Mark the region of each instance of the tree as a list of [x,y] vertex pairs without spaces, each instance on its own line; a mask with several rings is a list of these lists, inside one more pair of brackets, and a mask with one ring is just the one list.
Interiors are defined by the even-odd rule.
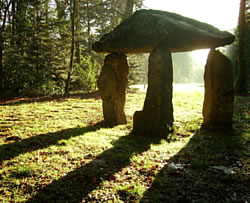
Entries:
[[246,61],[248,69],[248,89],[250,89],[250,83],[249,85],[250,77],[250,0],[247,0],[246,3],[246,19],[247,23],[246,36]]
[[140,84],[141,85],[146,83],[147,81],[147,76],[148,60],[148,56],[145,54],[135,54],[128,57],[129,71],[129,85],[136,85]]
[[239,29],[238,56],[238,75],[236,81],[235,87],[235,91],[240,94],[243,94],[247,92],[247,73],[246,54],[245,42],[246,38],[245,36],[246,30],[246,0],[241,0],[240,4],[240,8],[238,24]]
[[76,33],[76,60],[79,65],[80,63],[80,42],[81,30],[80,15],[80,0],[76,0],[75,3],[76,4],[75,7],[75,12],[76,20],[75,18],[76,24],[76,28],[74,29],[76,29],[75,33]]
[[[177,83],[186,83],[191,82],[193,70],[192,68],[193,64],[192,59],[191,52],[186,52],[182,53],[176,53],[172,54],[174,70],[173,77],[174,82]],[[196,77],[199,76],[196,71],[195,75]]]
[[[25,95],[27,96],[32,94],[34,96],[52,94],[69,94],[69,90],[92,90],[99,70],[103,61],[103,55],[94,53],[91,48],[92,43],[100,38],[99,36],[111,31],[116,26],[120,23],[125,11],[128,2],[123,0],[23,0],[2,0],[0,3],[0,85],[1,93],[8,91],[14,96]],[[142,0],[133,0],[133,4],[132,9],[142,6]]]
[[11,13],[8,27],[9,29],[8,36],[9,40],[6,44],[5,59],[5,74],[8,79],[5,84],[6,89],[17,94],[24,94],[35,95],[46,94],[54,88],[50,86],[52,85],[51,69],[51,65],[53,61],[52,52],[53,39],[52,38],[54,27],[52,23],[52,14],[49,8],[49,0],[35,0],[37,1],[20,0],[15,3],[16,10],[12,8],[12,13]]
[[7,0],[0,3],[0,22],[3,22],[0,25],[0,91],[3,90],[4,86],[4,75],[3,64],[3,60],[4,42],[4,38],[3,33],[4,35],[7,19],[7,14],[9,10],[11,3],[12,2]]
[[126,5],[125,11],[123,15],[122,20],[123,21],[133,14],[134,0],[127,0]]
[[75,16],[76,6],[75,1],[77,0],[70,0],[70,5],[71,27],[71,50],[70,61],[69,68],[67,76],[67,78],[65,86],[65,95],[67,96],[69,95],[69,91],[71,79],[71,76],[73,68],[74,57],[75,41]]

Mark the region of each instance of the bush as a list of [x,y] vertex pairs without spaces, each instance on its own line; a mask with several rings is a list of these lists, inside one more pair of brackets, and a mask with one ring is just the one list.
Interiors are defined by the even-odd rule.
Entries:
[[90,56],[85,56],[84,58],[82,55],[80,62],[80,64],[75,64],[73,71],[72,78],[71,89],[74,90],[80,90],[89,91],[94,89],[96,84],[96,72],[97,66],[96,62],[94,62]]

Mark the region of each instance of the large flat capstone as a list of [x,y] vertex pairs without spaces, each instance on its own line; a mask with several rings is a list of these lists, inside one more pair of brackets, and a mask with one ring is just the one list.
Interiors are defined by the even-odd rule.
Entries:
[[200,49],[211,48],[213,49],[220,46],[224,46],[230,44],[234,41],[235,36],[225,31],[221,31],[213,26],[205,23],[170,12],[155,10],[138,10],[130,17],[119,25],[111,32],[102,36],[100,40],[93,44],[93,50],[97,52],[118,53],[151,53],[152,50],[159,45],[164,45],[172,52],[177,52],[190,51]]

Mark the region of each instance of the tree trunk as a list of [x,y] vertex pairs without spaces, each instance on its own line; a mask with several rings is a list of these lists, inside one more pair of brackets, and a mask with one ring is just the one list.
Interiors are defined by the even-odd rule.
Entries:
[[247,72],[246,59],[245,40],[245,30],[246,26],[245,3],[246,2],[245,0],[241,0],[240,4],[239,21],[238,23],[239,27],[239,40],[238,63],[238,75],[236,80],[235,89],[236,93],[241,94],[247,93]]
[[37,7],[36,10],[36,70],[38,74],[39,70],[39,19],[38,21],[39,17],[39,12]]
[[46,24],[50,23],[49,22],[49,6],[50,8],[48,0],[45,5],[45,12],[46,20]]
[[24,38],[26,40],[27,38],[25,33],[29,33],[28,32],[25,27],[28,25],[24,25],[27,23],[27,19],[25,17],[28,7],[28,2],[24,1],[16,1],[16,12],[15,16],[16,28],[15,26],[16,31],[16,35],[15,42],[17,46],[20,50],[19,52],[22,56],[25,52],[25,50],[23,42],[24,42]]
[[7,18],[7,13],[9,9],[11,1],[10,3],[9,1],[8,6],[7,4],[4,10],[3,8],[4,13],[3,11],[4,16],[3,14],[3,20],[2,17],[2,13],[0,13],[0,22],[2,22],[0,29],[0,90],[2,91],[4,87],[4,79],[3,62],[3,53],[4,49],[3,44],[4,44],[3,33],[5,29],[5,26]]
[[123,21],[132,15],[133,13],[134,0],[127,0],[127,2],[124,14],[122,20]]
[[75,0],[71,0],[70,2],[71,12],[71,36],[72,34],[71,43],[71,51],[70,62],[68,74],[65,87],[65,96],[68,96],[69,95],[69,91],[71,79],[71,75],[73,67],[74,53],[75,37]]
[[12,2],[12,7],[11,5],[12,9],[12,25],[11,29],[12,27],[12,32],[11,45],[13,46],[15,43],[16,26],[16,2],[14,2],[16,1]]
[[3,57],[3,43],[2,30],[0,30],[0,89],[1,91],[4,87],[4,80],[3,65],[3,59],[2,61]]
[[89,6],[89,2],[87,2],[87,26],[88,40],[88,52],[90,56],[91,54],[92,49],[91,42],[91,30],[90,19]]
[[76,4],[75,7],[76,11],[75,9],[76,20],[75,18],[76,24],[76,61],[79,65],[80,63],[80,33],[81,29],[80,20],[80,5],[79,0],[76,0],[75,3]]

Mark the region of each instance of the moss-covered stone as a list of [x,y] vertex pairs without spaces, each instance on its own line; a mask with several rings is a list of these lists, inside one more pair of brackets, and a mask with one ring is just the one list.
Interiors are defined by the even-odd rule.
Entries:
[[109,33],[104,35],[99,41],[93,44],[93,50],[97,52],[118,53],[150,53],[157,46],[161,44],[167,47],[172,52],[179,52],[197,50],[195,49],[213,48],[230,44],[234,41],[235,37],[229,33],[218,29],[211,25],[189,18],[177,14],[164,11],[154,10],[139,10]]
[[105,122],[110,126],[121,124],[126,124],[126,117],[124,112],[124,108],[126,96],[126,90],[128,82],[128,75],[129,69],[126,56],[122,54],[111,54],[106,56],[102,70],[98,80],[98,86],[99,90],[103,103],[103,113]]
[[135,134],[147,134],[155,136],[158,136],[165,133],[168,133],[170,127],[172,127],[173,121],[172,89],[173,77],[173,70],[171,54],[168,49],[163,46],[159,46],[154,49],[151,54],[149,58],[148,86],[146,97],[142,111],[137,111],[134,115],[134,125],[133,129]]
[[208,56],[207,63],[205,69],[205,73],[204,77],[205,83],[205,95],[203,107],[204,127],[211,129],[222,129],[232,127],[233,105],[234,100],[233,81],[233,66],[230,60],[220,52],[215,50],[211,50]]

